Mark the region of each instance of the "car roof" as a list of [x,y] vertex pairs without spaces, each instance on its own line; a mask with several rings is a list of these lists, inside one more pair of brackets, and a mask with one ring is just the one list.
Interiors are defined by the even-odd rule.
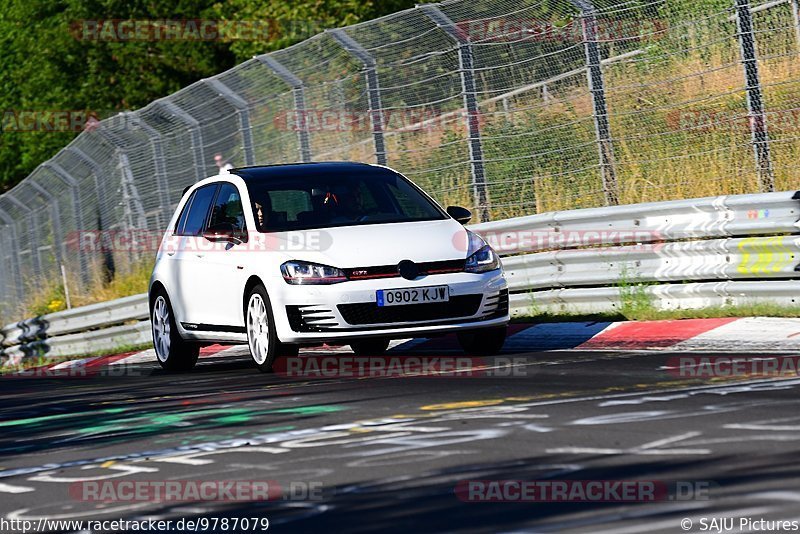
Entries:
[[394,172],[385,167],[365,163],[338,161],[334,162],[317,162],[254,166],[234,168],[228,172],[239,176],[246,181],[274,178],[301,177],[348,173],[350,174],[363,173],[368,171],[375,172]]

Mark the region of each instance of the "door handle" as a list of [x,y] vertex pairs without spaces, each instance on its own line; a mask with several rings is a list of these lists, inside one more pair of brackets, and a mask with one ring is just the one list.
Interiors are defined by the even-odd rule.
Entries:
[[169,256],[174,256],[175,254],[174,250],[173,252],[167,252],[166,254]]
[[198,254],[200,253],[196,254],[196,257],[201,258],[205,257],[204,256],[204,254]]

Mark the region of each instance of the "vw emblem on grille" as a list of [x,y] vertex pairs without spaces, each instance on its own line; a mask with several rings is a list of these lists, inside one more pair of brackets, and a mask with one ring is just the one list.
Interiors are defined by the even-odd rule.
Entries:
[[398,272],[400,275],[402,277],[409,280],[415,280],[419,275],[419,268],[417,264],[410,260],[402,260],[398,265]]

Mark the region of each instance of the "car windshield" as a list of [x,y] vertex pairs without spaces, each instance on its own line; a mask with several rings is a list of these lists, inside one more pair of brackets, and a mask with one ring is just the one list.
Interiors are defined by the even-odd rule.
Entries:
[[338,172],[288,176],[282,175],[272,176],[268,174],[246,179],[255,221],[260,232],[274,232],[333,227],[446,219],[447,215],[405,178],[394,172],[381,168],[374,168],[372,172],[343,170]]

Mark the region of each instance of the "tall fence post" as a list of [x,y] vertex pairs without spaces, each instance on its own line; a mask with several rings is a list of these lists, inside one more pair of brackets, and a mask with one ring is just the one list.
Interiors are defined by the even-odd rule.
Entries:
[[490,220],[483,153],[480,130],[476,87],[472,46],[469,41],[469,36],[459,29],[453,21],[434,4],[421,4],[417,7],[439,27],[458,43],[459,67],[469,140],[469,146],[472,176],[473,195],[479,212],[479,218],[482,223]]
[[616,174],[614,151],[609,122],[598,37],[598,27],[595,6],[588,0],[570,0],[581,12],[581,26],[584,45],[589,89],[592,97],[593,113],[600,164],[601,175],[606,205],[619,205],[619,189]]
[[11,192],[6,192],[4,197],[15,205],[20,209],[26,212],[29,222],[30,233],[32,237],[31,242],[30,249],[32,264],[37,276],[42,276],[42,266],[40,250],[41,238],[39,227],[34,214],[33,209],[15,198]]
[[[22,285],[22,273],[20,260],[18,252],[19,246],[18,234],[15,222],[5,210],[0,209],[0,217],[10,229],[11,236],[10,237],[11,243],[8,247],[9,260],[12,266],[15,290],[16,299],[22,299],[24,292]],[[4,237],[7,236],[4,232]]]
[[267,68],[274,72],[277,76],[291,87],[294,101],[295,113],[298,117],[300,123],[296,124],[300,161],[305,163],[312,161],[312,154],[310,144],[310,136],[308,126],[308,119],[306,115],[305,88],[304,82],[276,59],[267,54],[256,56],[256,59]]
[[245,165],[250,166],[255,164],[252,135],[249,112],[249,107],[245,99],[232,90],[217,78],[208,78],[203,80],[211,89],[218,93],[220,97],[237,110],[238,117],[244,153]]
[[192,152],[195,169],[195,183],[205,179],[207,175],[205,168],[205,163],[203,139],[199,122],[187,112],[168,100],[161,99],[154,102],[154,106],[173,116],[186,125],[189,131],[192,142]]
[[800,49],[800,0],[789,0],[790,7],[791,7],[793,23],[796,41],[796,46]]
[[360,61],[364,67],[368,96],[369,108],[375,152],[376,162],[380,165],[387,165],[387,157],[384,138],[383,109],[381,99],[379,81],[377,71],[377,65],[373,56],[342,29],[326,30],[332,38],[348,53]]
[[[82,204],[80,198],[79,185],[78,181],[53,160],[43,162],[42,167],[49,169],[57,177],[69,187],[71,191],[71,199],[76,222],[76,230],[80,232],[85,221],[83,215]],[[79,250],[79,262],[81,274],[81,280],[86,285],[89,281],[89,267],[87,262],[86,255]]]
[[127,112],[123,113],[125,124],[137,129],[142,130],[148,138],[151,146],[159,203],[159,213],[157,217],[157,223],[160,229],[164,229],[172,214],[163,150],[162,137],[160,133],[135,112]]
[[142,230],[147,228],[147,223],[145,211],[138,192],[128,156],[123,150],[117,149],[118,168],[120,171],[121,178],[120,183],[123,202],[124,224],[125,229],[130,230]]
[[45,188],[39,185],[31,176],[24,182],[38,193],[44,199],[48,206],[50,211],[53,230],[53,250],[56,262],[59,266],[62,262],[65,251],[63,248],[64,244],[62,233],[63,230],[60,213],[59,202],[52,193],[48,192]]
[[[109,198],[107,191],[105,182],[102,175],[102,168],[97,162],[80,149],[74,146],[67,146],[64,150],[73,154],[86,165],[91,169],[95,191],[98,200],[97,207],[97,220],[98,226],[97,230],[101,232],[101,241],[105,244],[106,238],[104,231],[108,229],[107,221],[105,219],[101,205],[101,199],[105,199]],[[80,231],[80,228],[75,229]]]
[[741,60],[744,72],[751,138],[759,182],[759,188],[761,192],[773,192],[775,187],[764,104],[761,88],[751,10],[749,0],[734,0],[736,11],[737,35],[740,46]]

